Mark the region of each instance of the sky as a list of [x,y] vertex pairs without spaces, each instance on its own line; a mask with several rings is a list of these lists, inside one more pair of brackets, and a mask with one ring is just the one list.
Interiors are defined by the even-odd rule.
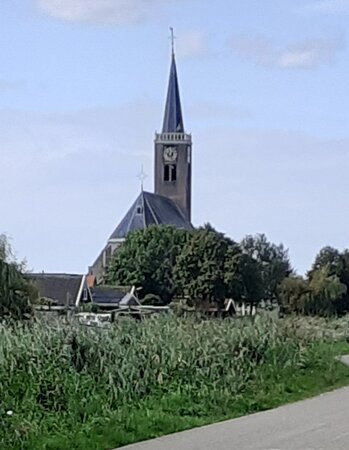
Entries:
[[175,28],[177,64],[186,131],[193,134],[193,223],[198,226],[208,222],[237,241],[248,234],[265,233],[271,241],[284,244],[297,271],[302,274],[309,268],[317,252],[326,244],[341,249],[349,247],[349,89],[349,0],[147,0],[0,0],[0,232],[8,235],[19,259],[26,259],[28,269],[37,271],[83,273],[98,255],[111,233],[140,192],[140,183],[137,177],[143,164],[146,173],[145,190],[153,190],[153,133],[161,128],[170,62],[169,26]]

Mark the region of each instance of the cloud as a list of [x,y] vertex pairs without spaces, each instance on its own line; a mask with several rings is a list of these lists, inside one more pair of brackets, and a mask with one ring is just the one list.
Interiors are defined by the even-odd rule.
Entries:
[[205,40],[205,36],[203,32],[198,30],[186,31],[188,32],[181,33],[176,43],[176,54],[181,58],[191,58],[198,57],[204,55],[206,51]]
[[345,13],[349,13],[349,0],[319,0],[310,3],[300,8],[299,11],[302,13],[321,13],[330,14]]
[[73,22],[80,22],[100,24],[109,24],[122,25],[137,22],[146,18],[151,15],[156,13],[157,9],[167,4],[173,3],[181,0],[36,0],[39,8],[44,12],[51,16],[64,21]]
[[263,37],[239,37],[233,39],[232,48],[235,53],[243,59],[252,61],[260,66],[284,69],[312,69],[323,65],[330,64],[335,60],[336,54],[346,46],[342,38],[322,39],[309,39],[299,43],[292,44],[282,47],[278,46],[271,41]]
[[314,39],[305,41],[302,43],[291,46],[281,51],[278,58],[278,63],[281,68],[301,68],[308,69],[317,67],[321,65],[328,64],[333,62],[338,51],[342,50],[344,47],[344,42],[340,39],[329,40],[323,39]]

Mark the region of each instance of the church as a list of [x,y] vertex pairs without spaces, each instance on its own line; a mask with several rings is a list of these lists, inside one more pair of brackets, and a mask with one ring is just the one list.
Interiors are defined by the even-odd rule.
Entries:
[[142,191],[109,238],[105,246],[93,265],[89,267],[89,275],[93,277],[97,284],[101,283],[107,266],[113,253],[124,240],[129,232],[145,228],[151,225],[169,225],[188,230],[194,229],[191,222],[192,168],[192,136],[185,131],[180,96],[174,47],[172,43],[172,50],[171,65],[162,132],[155,134],[154,147],[154,193]]

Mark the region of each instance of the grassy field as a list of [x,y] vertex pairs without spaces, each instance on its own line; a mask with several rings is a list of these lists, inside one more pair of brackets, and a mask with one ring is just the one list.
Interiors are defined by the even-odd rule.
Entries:
[[349,353],[349,346],[346,342],[349,323],[347,319],[329,321],[292,318],[272,321],[269,317],[243,320],[218,320],[202,321],[166,317],[141,323],[126,321],[109,330],[82,328],[64,325],[52,328],[39,323],[29,326],[1,327],[0,335],[0,449],[106,449],[266,409],[349,384],[349,369],[336,362],[335,355]]

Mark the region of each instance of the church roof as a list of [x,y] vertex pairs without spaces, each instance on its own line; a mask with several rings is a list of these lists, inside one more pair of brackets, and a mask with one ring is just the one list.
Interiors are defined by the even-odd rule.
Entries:
[[181,105],[177,73],[175,58],[173,53],[172,58],[168,90],[164,117],[163,128],[162,133],[170,133],[174,132],[183,133],[184,131],[184,126]]
[[193,228],[192,224],[186,219],[172,200],[162,196],[147,192],[142,191],[111,236],[110,239],[124,239],[128,233],[136,230],[143,229],[151,225],[171,225],[178,228],[192,230]]

